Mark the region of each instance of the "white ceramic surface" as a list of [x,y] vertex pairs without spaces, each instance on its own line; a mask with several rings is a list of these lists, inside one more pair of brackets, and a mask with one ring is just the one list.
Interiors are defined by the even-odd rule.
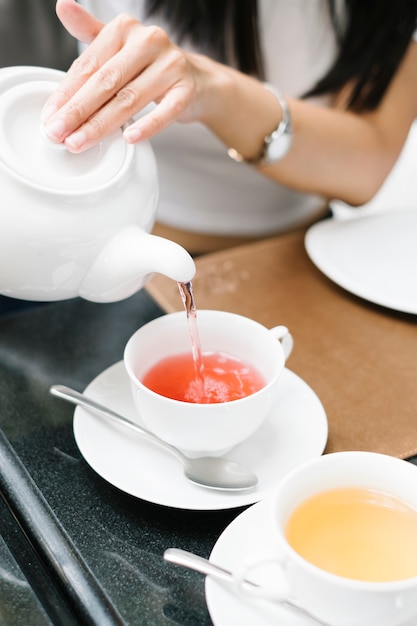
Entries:
[[[210,615],[215,626],[311,626],[311,621],[295,615],[279,606],[238,593],[232,587],[207,577],[205,586],[207,604]],[[220,536],[213,549],[210,556],[210,561],[233,571],[242,561],[244,554],[259,552],[266,553],[277,536],[270,515],[271,507],[271,497],[250,507],[233,520]],[[413,617],[410,621],[404,622],[403,626],[415,626],[417,620]],[[256,580],[261,583],[263,579],[259,576]]]
[[35,67],[14,67],[0,69],[0,184],[2,197],[0,207],[0,293],[15,298],[44,301],[65,299],[80,296],[93,301],[113,301],[128,297],[140,289],[153,272],[160,272],[176,280],[187,281],[193,277],[196,268],[190,256],[177,244],[149,234],[154,222],[158,203],[158,182],[156,162],[150,144],[145,141],[134,147],[125,143],[120,130],[82,154],[71,154],[61,145],[54,144],[45,137],[40,121],[41,109],[48,96],[58,85],[64,73],[52,69]]
[[[142,439],[127,429],[104,420],[79,407],[74,412],[74,434],[79,450],[89,465],[104,479],[126,493],[153,503],[175,508],[194,510],[213,510],[228,509],[247,505],[264,499],[272,493],[285,474],[303,462],[321,455],[327,442],[328,426],[324,408],[313,390],[301,379],[288,369],[284,369],[276,406],[262,426],[250,439],[232,449],[227,456],[233,460],[249,465],[258,476],[259,482],[254,491],[230,493],[211,490],[190,483],[184,476],[181,463],[170,454]],[[122,361],[107,369],[89,384],[84,393],[131,419],[136,414],[130,390],[130,384]]]
[[140,327],[128,341],[124,353],[124,363],[131,382],[132,393],[137,410],[146,427],[161,439],[193,456],[219,455],[224,453],[253,434],[262,423],[275,403],[280,376],[293,345],[292,337],[287,328],[280,325],[270,329],[247,317],[229,312],[214,310],[198,310],[197,323],[202,352],[223,352],[251,365],[262,377],[266,384],[256,392],[232,401],[212,403],[198,403],[176,400],[154,392],[142,383],[142,379],[151,367],[166,357],[191,351],[190,329],[184,311],[163,315]]
[[251,578],[254,573],[262,571],[265,566],[270,574],[270,580],[263,583],[253,594],[288,598],[293,597],[310,612],[327,624],[334,626],[368,626],[373,623],[382,626],[398,626],[413,616],[417,619],[417,576],[407,579],[379,582],[371,582],[338,576],[317,567],[300,556],[288,543],[285,532],[287,521],[293,512],[302,502],[323,491],[348,487],[363,488],[387,493],[417,511],[417,467],[406,461],[387,455],[362,451],[346,451],[326,455],[312,460],[296,468],[281,481],[272,499],[269,514],[275,538],[270,544],[267,551],[250,553],[245,547],[245,563],[235,569],[236,576],[242,580],[245,576]]
[[374,214],[347,220],[330,219],[315,224],[306,233],[305,244],[308,255],[315,265],[330,279],[348,291],[373,303],[395,310],[417,315],[417,199],[415,209]]
[[[213,622],[215,626],[312,626],[309,621],[280,607],[264,601],[254,599],[239,593],[231,587],[207,576],[205,585],[207,606]],[[210,556],[211,561],[230,570],[234,570],[242,560],[244,553],[255,551],[267,551],[275,534],[269,515],[271,502],[267,499],[250,507],[233,520],[220,536],[213,549]]]

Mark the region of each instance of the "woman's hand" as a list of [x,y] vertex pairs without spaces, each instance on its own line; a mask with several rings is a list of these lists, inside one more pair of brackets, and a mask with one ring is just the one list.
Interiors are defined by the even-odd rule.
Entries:
[[196,111],[202,107],[199,98],[198,82],[202,80],[198,66],[198,55],[189,55],[173,44],[165,32],[157,27],[146,27],[132,17],[124,14],[117,17],[106,26],[73,0],[58,0],[56,7],[58,16],[65,27],[75,38],[90,45],[73,64],[56,91],[50,96],[43,110],[42,118],[47,136],[54,142],[63,142],[70,152],[80,152],[90,147],[107,135],[119,128],[150,103],[155,102],[157,107],[124,129],[124,138],[129,144],[149,138],[175,121],[191,121],[198,118]]
[[[150,138],[174,122],[202,122],[226,147],[233,147],[248,159],[260,155],[264,140],[277,126],[281,118],[281,110],[274,96],[257,80],[205,56],[185,51],[173,44],[163,29],[145,26],[129,15],[120,15],[105,26],[73,0],[57,0],[57,13],[63,24],[72,35],[89,45],[72,66],[57,89],[47,101],[42,115],[46,133],[52,141],[63,142],[70,152],[80,152],[90,147],[123,125],[153,101],[156,106],[124,129],[124,139],[131,144]],[[412,124],[417,117],[417,91],[414,86],[417,69],[417,43],[412,42],[391,84],[380,104],[375,110],[359,114],[344,110],[343,101],[328,108],[317,106],[305,100],[288,98],[294,132],[291,150],[282,160],[260,169],[261,173],[273,180],[296,190],[342,200],[350,204],[362,204],[370,200],[384,180],[398,156]]]

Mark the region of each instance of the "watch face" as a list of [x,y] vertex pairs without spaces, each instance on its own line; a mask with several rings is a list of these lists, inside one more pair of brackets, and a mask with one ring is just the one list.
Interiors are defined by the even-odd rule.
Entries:
[[270,138],[270,140],[266,149],[266,158],[268,163],[273,163],[284,157],[288,151],[291,145],[292,137],[291,132],[286,128],[283,133],[273,133]]

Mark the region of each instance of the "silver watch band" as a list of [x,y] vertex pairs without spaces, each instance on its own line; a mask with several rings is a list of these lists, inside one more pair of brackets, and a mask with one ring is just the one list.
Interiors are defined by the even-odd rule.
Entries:
[[290,149],[292,141],[292,131],[291,116],[287,101],[280,91],[272,85],[268,83],[264,83],[264,87],[270,91],[276,98],[281,108],[282,116],[277,128],[269,135],[265,137],[262,151],[260,155],[253,159],[245,159],[235,148],[229,148],[227,152],[230,158],[240,163],[246,163],[255,166],[269,165],[278,161],[284,157]]

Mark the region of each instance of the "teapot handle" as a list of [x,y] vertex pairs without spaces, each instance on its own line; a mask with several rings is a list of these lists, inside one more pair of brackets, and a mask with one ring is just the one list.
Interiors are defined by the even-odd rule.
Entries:
[[115,302],[129,297],[142,288],[153,273],[161,273],[178,282],[189,282],[194,276],[196,269],[193,259],[186,250],[176,243],[161,237],[149,234],[137,225],[128,226],[106,243],[87,272],[79,288],[79,295],[83,298],[96,302]]

